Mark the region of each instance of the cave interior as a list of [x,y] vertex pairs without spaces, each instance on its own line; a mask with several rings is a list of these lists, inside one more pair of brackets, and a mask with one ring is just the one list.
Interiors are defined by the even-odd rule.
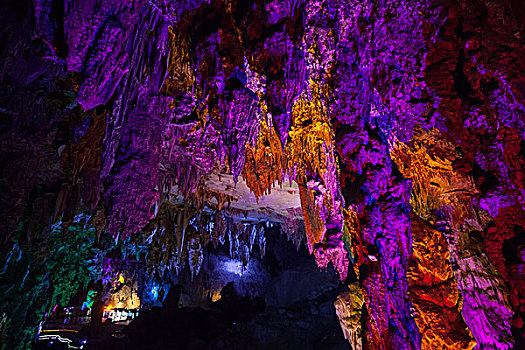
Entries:
[[488,350],[525,349],[525,2],[515,0],[5,0],[0,3],[0,349],[215,349]]

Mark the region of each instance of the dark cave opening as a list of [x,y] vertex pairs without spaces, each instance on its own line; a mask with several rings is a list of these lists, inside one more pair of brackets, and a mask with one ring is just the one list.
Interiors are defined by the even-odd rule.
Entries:
[[[335,310],[334,303],[340,293],[346,289],[332,266],[320,271],[304,243],[298,247],[283,235],[278,227],[266,228],[266,255],[254,254],[247,265],[236,259],[231,259],[227,248],[228,242],[215,248],[208,246],[199,275],[192,277],[189,268],[183,269],[178,275],[171,271],[165,275],[168,290],[163,300],[149,307],[142,306],[139,315],[130,321],[118,322],[108,319],[98,328],[88,323],[83,326],[75,325],[67,315],[44,324],[42,329],[76,328],[87,341],[84,349],[266,349],[274,348],[305,349],[348,349],[348,343],[340,330],[340,325]],[[69,306],[80,305],[85,298],[85,291],[72,299]],[[38,349],[48,348],[41,344]]]

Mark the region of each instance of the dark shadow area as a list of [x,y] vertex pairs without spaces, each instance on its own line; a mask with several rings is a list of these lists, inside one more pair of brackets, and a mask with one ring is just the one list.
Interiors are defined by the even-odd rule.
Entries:
[[[267,231],[267,255],[253,259],[243,272],[219,271],[229,258],[221,248],[207,254],[200,274],[192,280],[184,272],[173,278],[175,282],[161,307],[153,307],[143,312],[127,326],[106,323],[100,333],[88,335],[89,341],[85,349],[280,349],[349,349],[349,344],[344,338],[335,311],[333,303],[337,296],[344,288],[332,267],[325,271],[320,271],[304,244],[298,249],[274,228]],[[203,293],[222,284],[217,301],[205,297],[214,293]]]

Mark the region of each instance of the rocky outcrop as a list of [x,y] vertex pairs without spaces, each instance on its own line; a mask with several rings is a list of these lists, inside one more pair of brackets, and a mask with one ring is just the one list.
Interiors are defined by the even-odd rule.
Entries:
[[345,339],[347,339],[354,350],[363,350],[362,337],[363,339],[362,320],[363,306],[364,302],[363,297],[358,285],[349,285],[349,291],[339,295],[334,303],[336,309],[336,313],[339,319]]
[[409,287],[409,295],[413,310],[415,321],[422,336],[421,348],[426,349],[438,348],[443,349],[472,349],[476,344],[461,315],[461,308],[462,300],[449,259],[448,243],[443,234],[435,230],[428,224],[412,214],[413,256],[409,259],[407,275]]

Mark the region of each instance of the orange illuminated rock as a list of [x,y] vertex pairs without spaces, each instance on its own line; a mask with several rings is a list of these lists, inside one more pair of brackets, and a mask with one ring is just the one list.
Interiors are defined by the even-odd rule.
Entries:
[[343,211],[345,223],[345,233],[344,237],[351,251],[351,255],[353,260],[353,267],[356,274],[359,279],[359,267],[366,262],[366,258],[368,255],[365,242],[364,244],[362,235],[359,230],[359,220],[358,216],[356,212],[349,208],[345,208]]
[[296,175],[300,186],[301,201],[307,236],[307,243],[311,252],[313,251],[319,266],[325,267],[332,262],[342,280],[346,279],[349,263],[348,256],[343,241],[343,232],[344,222],[342,212],[342,201],[339,184],[339,171],[334,153],[334,136],[324,102],[324,89],[311,81],[309,90],[304,92],[294,104],[292,108],[292,124],[285,150],[288,162],[287,167],[288,173]]
[[421,349],[472,349],[476,344],[461,315],[461,299],[449,260],[450,253],[447,242],[442,233],[435,230],[415,215],[411,215],[413,246],[413,254],[409,260],[407,275],[410,301],[415,310],[414,318],[422,336]]
[[278,135],[273,128],[268,126],[267,122],[264,119],[260,124],[260,129],[257,143],[255,148],[248,144],[246,146],[246,157],[242,175],[246,181],[247,185],[257,198],[270,193],[273,186],[276,182],[280,184],[282,182],[284,166],[282,165],[286,164],[286,158],[283,154],[281,142]]
[[191,92],[195,81],[195,75],[191,66],[191,61],[189,55],[190,51],[185,31],[174,30],[171,26],[168,31],[170,40],[169,39],[170,49],[170,56],[168,70],[168,74],[162,86],[162,92],[171,95],[175,95],[182,92]]
[[[295,103],[292,108],[293,122],[285,150],[287,157],[287,171],[296,173],[298,177],[303,177],[303,181],[299,180],[302,207],[304,216],[310,219],[305,222],[308,246],[312,252],[313,246],[322,242],[326,228],[323,223],[335,208],[333,195],[330,191],[330,185],[327,180],[330,174],[327,173],[327,157],[333,157],[332,146],[332,133],[328,117],[324,109],[319,87],[312,82],[310,99],[304,93]],[[312,181],[309,186],[308,181]]]
[[257,198],[270,193],[273,185],[282,183],[287,178],[294,180],[298,183],[309,251],[314,253],[319,266],[324,267],[330,262],[334,264],[342,279],[346,278],[349,262],[342,238],[343,228],[342,203],[339,192],[338,168],[333,149],[333,131],[325,107],[323,89],[312,81],[309,90],[302,93],[292,106],[291,117],[291,126],[284,147],[276,128],[269,123],[271,119],[265,104],[261,102],[261,108],[265,118],[261,121],[259,134],[255,149],[247,144],[246,149],[246,159],[243,170],[243,176],[248,186]]
[[313,245],[319,243],[321,240],[321,236],[324,232],[325,229],[323,224],[321,221],[320,216],[315,206],[315,201],[313,191],[307,189],[304,178],[299,183],[300,194],[301,204],[305,226],[307,238],[307,244],[311,253],[313,249]]
[[391,152],[391,156],[394,161],[405,178],[410,178],[412,181],[412,189],[410,202],[412,210],[421,217],[426,218],[430,212],[436,209],[441,205],[451,203],[445,198],[448,191],[457,187],[455,182],[458,177],[453,171],[452,166],[452,162],[455,157],[452,146],[440,139],[440,131],[434,128],[427,133],[418,128],[412,140],[406,144],[398,143]]
[[[443,138],[440,132],[434,129],[428,133],[416,128],[413,139],[405,144],[397,144],[391,154],[403,176],[412,179],[411,205],[414,212],[421,218],[431,223],[442,232],[447,241],[450,254],[449,258],[462,300],[461,315],[480,348],[495,348],[508,349],[512,348],[513,340],[510,331],[513,312],[508,300],[509,292],[501,275],[487,255],[480,232],[492,221],[491,217],[474,205],[473,198],[480,196],[480,191],[471,176],[452,167],[461,157],[452,144]],[[437,275],[437,271],[423,264],[420,257],[419,262],[410,268],[412,272],[421,270],[426,273],[409,278],[411,299],[425,300],[425,303],[432,302],[428,308],[429,315],[416,321],[424,327],[428,323],[432,329],[447,329],[447,318],[436,314],[436,319],[441,319],[439,328],[432,315],[435,302],[444,302],[443,286],[423,288],[414,283],[414,279],[421,279],[421,283],[431,283]],[[430,332],[426,341],[437,340],[439,336]],[[418,244],[418,238],[413,236],[414,245]],[[488,239],[489,255],[492,247]],[[445,314],[446,307],[439,312]],[[419,254],[425,252],[419,248]],[[453,323],[449,327],[456,327]]]
[[334,303],[336,311],[345,339],[347,339],[354,350],[363,350],[362,337],[362,328],[361,326],[363,310],[364,298],[357,283],[348,286],[349,290],[339,295]]
[[326,157],[329,157],[333,138],[331,127],[328,116],[323,106],[322,91],[316,84],[312,83],[310,87],[311,89],[309,94],[304,93],[294,104],[292,109],[293,123],[289,135],[290,142],[286,144],[285,153],[288,158],[287,170],[293,172],[294,168],[306,170],[312,175],[317,174],[324,179],[325,173],[327,170],[327,161]]

